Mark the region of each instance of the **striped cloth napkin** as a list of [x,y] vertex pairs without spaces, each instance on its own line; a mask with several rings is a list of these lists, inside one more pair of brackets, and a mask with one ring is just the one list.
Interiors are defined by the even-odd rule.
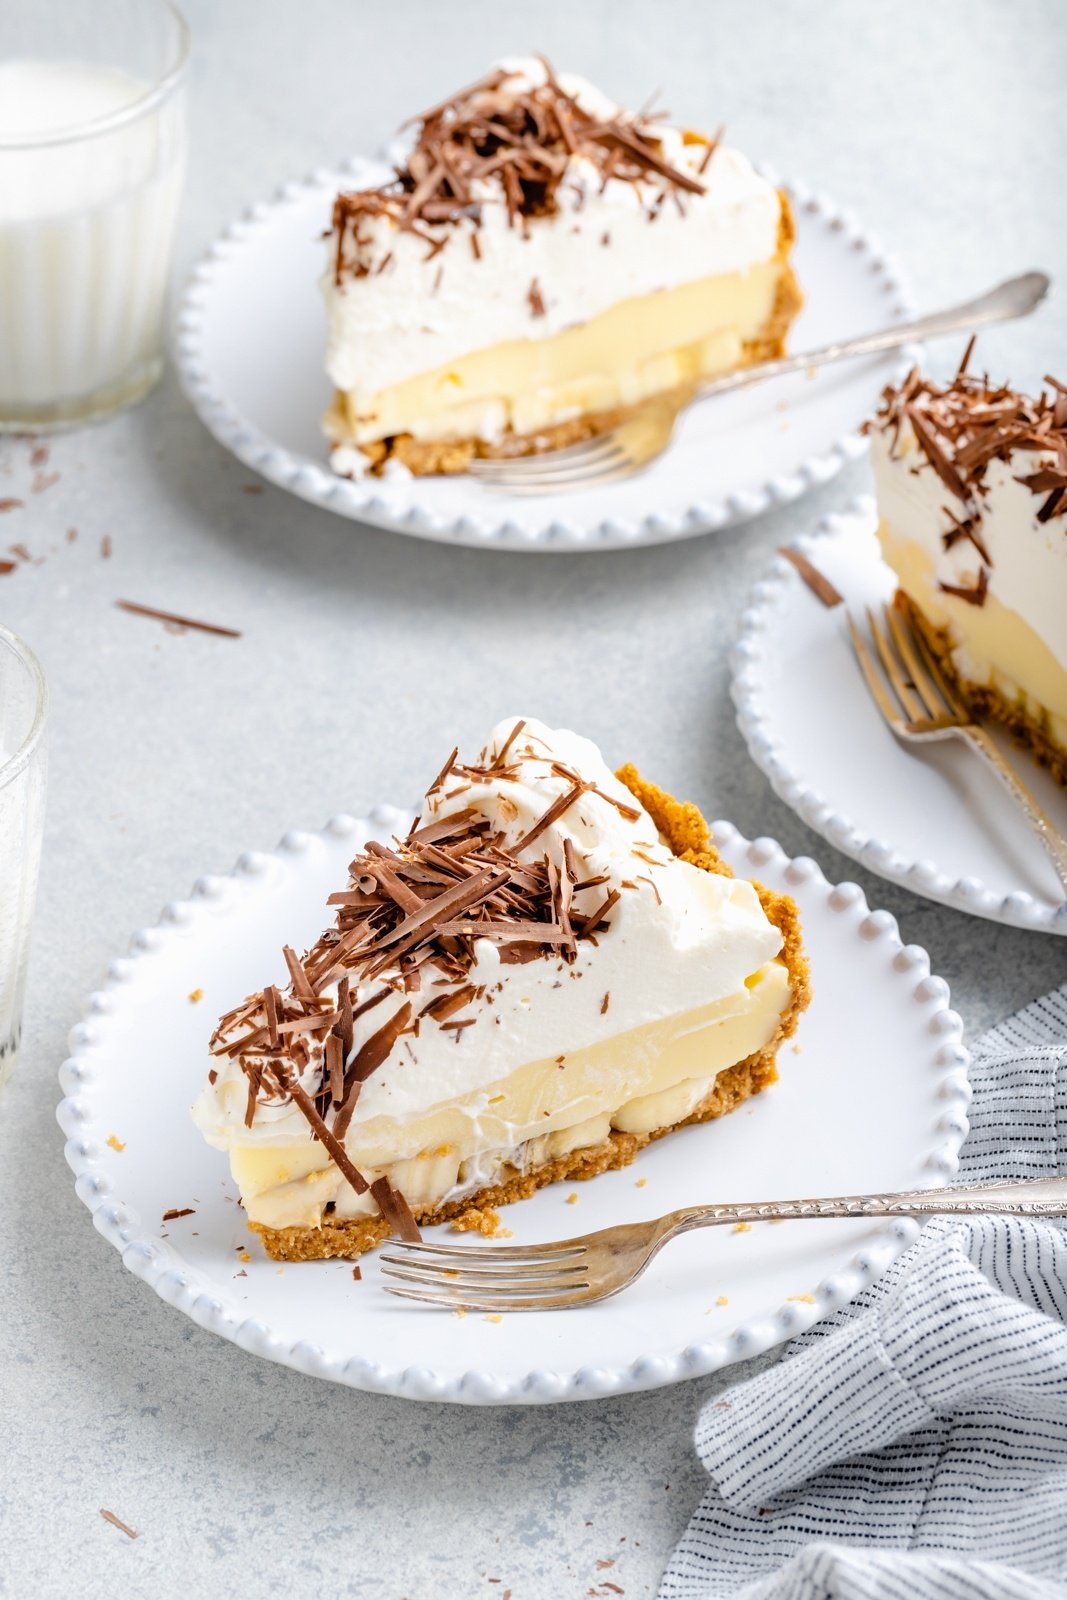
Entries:
[[[967,1220],[935,1219],[881,1279],[846,1308],[792,1342],[780,1363],[709,1402],[698,1420],[695,1443],[712,1484],[671,1561],[660,1590],[661,1600],[1003,1600],[1063,1600],[1067,1593],[1067,1225],[1007,1218]],[[961,1156],[960,1181],[993,1181],[1067,1173],[1067,985],[990,1031],[979,1043],[972,1071],[971,1129]]]

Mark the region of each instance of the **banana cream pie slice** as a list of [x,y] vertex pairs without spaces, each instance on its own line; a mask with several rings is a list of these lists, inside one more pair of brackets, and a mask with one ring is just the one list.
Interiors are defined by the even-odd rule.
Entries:
[[1067,387],[1047,377],[1048,390],[1035,399],[966,371],[973,341],[955,378],[945,387],[913,371],[898,389],[886,389],[882,409],[870,427],[882,552],[931,652],[975,709],[1006,724],[1061,781],[1067,786]]
[[801,299],[789,258],[794,232],[788,200],[741,155],[713,138],[623,110],[582,78],[554,72],[542,58],[503,60],[483,79],[420,116],[408,160],[386,186],[337,196],[324,287],[328,324],[327,370],[337,392],[326,421],[335,471],[355,477],[396,464],[417,473],[460,473],[474,456],[532,453],[594,435],[651,395],[781,354]]
[[630,1162],[643,1145],[681,1125],[720,1116],[776,1079],[775,1055],[808,1001],[807,971],[793,902],[729,875],[696,808],[674,801],[626,767],[614,777],[591,742],[527,719],[500,723],[474,764],[450,757],[406,838],[370,845],[351,864],[348,886],[331,897],[336,921],[302,958],[286,948],[287,984],[265,986],[223,1017],[210,1046],[214,1061],[193,1116],[209,1143],[226,1150],[250,1225],[279,1261],[357,1255],[389,1235],[522,1198],[557,1178],[587,1178]]

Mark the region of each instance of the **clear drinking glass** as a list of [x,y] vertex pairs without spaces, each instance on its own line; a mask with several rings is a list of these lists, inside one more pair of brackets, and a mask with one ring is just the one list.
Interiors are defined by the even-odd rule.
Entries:
[[83,422],[139,400],[162,373],[165,299],[186,156],[185,74],[189,34],[180,12],[165,0],[0,0],[0,429],[39,431]]
[[45,727],[47,695],[44,673],[32,652],[14,635],[0,626],[0,1089],[13,1071],[20,1038],[23,995],[42,834],[46,775]]

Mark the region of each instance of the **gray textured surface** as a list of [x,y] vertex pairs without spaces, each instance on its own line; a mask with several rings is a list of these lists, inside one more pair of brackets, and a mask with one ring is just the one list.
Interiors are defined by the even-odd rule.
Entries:
[[[66,1031],[109,956],[201,871],[225,869],[244,847],[269,846],[286,827],[412,795],[448,742],[474,743],[497,717],[520,709],[580,728],[715,813],[818,857],[831,876],[856,877],[932,955],[974,1032],[1064,978],[1064,943],[965,919],[870,878],[812,835],[776,801],[745,755],[728,705],[725,657],[740,604],[774,546],[867,486],[865,468],[763,523],[674,548],[589,558],[489,556],[422,545],[344,523],[273,490],[246,496],[250,474],[213,445],[169,380],[139,411],[53,445],[58,481],[3,520],[2,544],[23,539],[44,563],[0,579],[0,616],[39,650],[52,684],[52,790],[23,1059],[0,1110],[0,1593],[9,1596],[289,1595],[582,1597],[609,1578],[631,1597],[648,1596],[701,1488],[689,1436],[697,1405],[729,1376],[617,1402],[523,1412],[421,1407],[329,1388],[246,1356],[179,1317],[124,1271],[73,1195],[53,1114]],[[232,213],[282,180],[348,151],[371,148],[408,111],[477,74],[494,53],[538,46],[636,102],[658,84],[673,113],[700,125],[726,120],[734,141],[846,202],[909,264],[923,305],[1036,264],[1067,280],[1059,127],[1067,19],[1058,3],[801,0],[510,4],[195,0],[194,151],[181,245],[184,268]],[[1033,322],[986,337],[988,364],[1024,382],[1067,367],[1062,310],[1054,305]],[[241,641],[175,634],[111,608],[120,594],[241,627]],[[0,445],[0,494],[30,489],[27,444]],[[108,1505],[143,1533],[133,1544],[97,1516]]]

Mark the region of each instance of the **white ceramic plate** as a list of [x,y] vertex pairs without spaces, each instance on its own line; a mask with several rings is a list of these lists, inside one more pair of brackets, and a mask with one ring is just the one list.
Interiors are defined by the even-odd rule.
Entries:
[[[215,243],[192,276],[179,313],[174,353],[185,390],[208,429],[241,460],[279,486],[341,515],[403,533],[479,547],[530,551],[616,548],[683,538],[751,518],[826,481],[867,447],[856,427],[874,409],[882,386],[901,377],[916,351],[897,352],[756,387],[691,410],[672,449],[646,473],[598,491],[529,499],[505,496],[465,477],[352,483],[331,473],[319,421],[331,394],[322,367],[326,325],[318,283],[325,261],[322,237],[336,189],[381,183],[390,173],[383,164],[361,160],[286,186],[272,201],[254,206]],[[898,320],[911,309],[899,272],[854,220],[799,184],[788,184],[800,226],[795,261],[807,304],[791,335],[792,349],[808,349]]]
[[[280,1266],[268,1261],[245,1227],[223,1156],[204,1145],[188,1113],[207,1066],[206,1046],[215,1018],[233,999],[281,974],[280,945],[311,943],[324,922],[324,903],[365,838],[405,829],[409,818],[386,808],[366,822],[338,817],[319,834],[288,834],[275,853],[244,855],[232,875],[198,881],[191,900],[167,906],[159,926],[139,933],[72,1034],[59,1116],[78,1193],[129,1269],[195,1321],[257,1355],[354,1387],[423,1399],[523,1403],[588,1398],[664,1385],[764,1351],[846,1302],[914,1237],[914,1223],[813,1222],[694,1233],[668,1248],[631,1290],[602,1305],[566,1312],[507,1315],[499,1324],[411,1305],[384,1293],[371,1255],[358,1283],[344,1261]],[[731,865],[797,897],[812,965],[815,997],[796,1041],[781,1052],[781,1082],[723,1121],[683,1130],[642,1152],[634,1166],[585,1184],[552,1186],[505,1212],[516,1242],[541,1242],[707,1200],[779,1198],[942,1184],[954,1171],[966,1124],[968,1058],[946,988],[919,947],[902,947],[891,915],[869,911],[857,886],[829,887],[813,860],[788,861],[773,840],[747,844],[728,823],[715,825],[716,839]],[[164,1225],[163,1211],[188,1206],[196,1213]]]
[[[1067,934],[1067,903],[1048,859],[999,782],[961,744],[949,743],[919,753],[902,747],[883,723],[860,676],[847,633],[845,610],[880,604],[893,596],[895,582],[878,549],[874,503],[866,498],[794,542],[839,589],[847,605],[827,610],[809,591],[791,565],[779,556],[754,590],[732,658],[732,690],[740,727],[751,753],[781,798],[831,843],[878,874],[925,896],[977,915],[1016,926]],[[1002,748],[1063,832],[1067,831],[1067,796],[1045,771],[991,727]]]

